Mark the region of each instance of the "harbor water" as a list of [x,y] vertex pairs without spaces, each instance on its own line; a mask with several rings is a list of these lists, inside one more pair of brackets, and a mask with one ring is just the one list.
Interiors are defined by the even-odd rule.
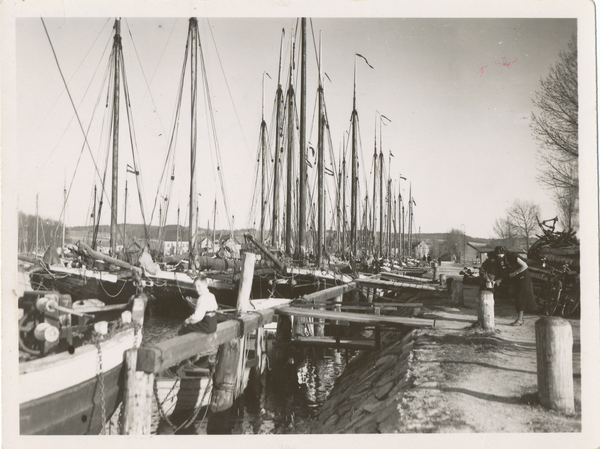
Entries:
[[[318,414],[320,408],[332,390],[336,379],[344,370],[348,362],[358,355],[358,351],[351,351],[331,349],[307,349],[294,351],[290,356],[285,366],[274,367],[269,363],[266,372],[262,377],[260,387],[255,391],[246,390],[245,394],[237,400],[231,412],[224,416],[216,429],[207,427],[207,409],[200,409],[190,425],[177,430],[176,434],[302,434],[311,433],[311,426]],[[144,328],[144,344],[156,343],[176,336],[183,319],[178,317],[147,316]],[[162,419],[156,408],[153,412],[152,433],[160,435],[172,434],[175,430],[168,421]]]

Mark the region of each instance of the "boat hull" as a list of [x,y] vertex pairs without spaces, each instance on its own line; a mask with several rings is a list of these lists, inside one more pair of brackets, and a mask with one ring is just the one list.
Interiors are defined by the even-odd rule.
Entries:
[[[35,271],[30,274],[30,282],[32,287],[36,290],[50,290],[57,291],[62,294],[69,294],[74,301],[92,298],[100,300],[106,304],[110,305],[127,303],[130,298],[136,294],[136,289],[131,279],[118,279],[114,282],[104,280],[99,277],[94,277],[87,275],[91,272],[73,273],[64,274],[57,272],[51,270],[41,270]],[[93,274],[97,275],[98,271]]]
[[[153,313],[164,314],[189,314],[195,308],[189,298],[197,298],[198,294],[193,283],[193,278],[184,273],[180,272],[161,271],[154,275],[147,273],[147,278],[152,281],[152,286],[147,290],[153,299],[151,306]],[[208,276],[208,282],[209,290],[214,294],[219,304],[234,307],[237,301],[237,284]]]
[[108,420],[120,402],[124,384],[123,355],[126,350],[137,346],[141,337],[131,328],[120,332],[100,344],[102,357],[102,376],[98,376],[98,348],[94,345],[86,345],[76,349],[74,354],[61,353],[19,364],[20,398],[20,434],[27,435],[98,435],[102,429],[102,402],[104,402],[105,418]]

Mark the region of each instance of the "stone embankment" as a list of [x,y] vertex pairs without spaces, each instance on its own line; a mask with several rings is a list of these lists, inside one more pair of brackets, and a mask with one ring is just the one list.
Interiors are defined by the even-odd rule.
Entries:
[[[399,423],[404,422],[403,426],[408,431],[428,431],[418,422],[404,415],[402,404],[417,398],[410,393],[416,388],[420,389],[419,400],[425,403],[432,402],[440,392],[436,388],[441,380],[439,370],[432,369],[431,364],[424,370],[418,362],[419,357],[426,352],[427,348],[438,343],[425,330],[415,330],[406,335],[403,339],[379,351],[364,355],[352,361],[336,384],[329,399],[324,405],[320,412],[316,431],[322,433],[393,433],[398,432]],[[436,406],[424,408],[422,412],[430,415],[444,415],[443,411]]]
[[465,286],[463,300],[457,304],[449,298],[421,295],[416,300],[424,304],[419,316],[436,320],[436,328],[415,330],[403,336],[391,331],[383,334],[381,349],[370,353],[364,353],[351,360],[321,409],[311,432],[327,434],[360,433],[451,433],[462,432],[523,433],[534,432],[555,435],[559,433],[580,435],[582,431],[581,398],[581,352],[579,319],[568,319],[573,331],[573,378],[576,412],[569,414],[545,408],[538,403],[535,324],[539,316],[527,314],[523,326],[511,326],[516,312],[510,298],[495,303],[495,331],[485,331],[477,327],[478,293],[476,286]]

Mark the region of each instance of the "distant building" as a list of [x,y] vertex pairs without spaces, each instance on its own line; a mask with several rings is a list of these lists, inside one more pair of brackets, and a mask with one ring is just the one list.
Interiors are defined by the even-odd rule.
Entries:
[[163,253],[168,256],[178,254],[183,254],[188,252],[189,246],[189,241],[182,241],[178,242],[174,241],[163,241]]
[[203,252],[215,253],[219,251],[219,244],[214,242],[210,239],[210,238],[206,237],[200,241],[200,247]]
[[429,255],[430,251],[429,245],[424,241],[421,241],[415,248],[415,257],[420,258],[418,259],[423,259],[423,257],[427,257]]

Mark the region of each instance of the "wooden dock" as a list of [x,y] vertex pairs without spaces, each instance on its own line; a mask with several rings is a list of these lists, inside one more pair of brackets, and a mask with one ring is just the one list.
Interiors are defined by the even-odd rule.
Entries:
[[[244,252],[236,316],[218,324],[216,332],[210,334],[192,333],[176,337],[156,344],[143,346],[125,353],[125,361],[127,369],[123,409],[123,424],[121,434],[150,434],[153,397],[156,375],[196,355],[218,351],[217,364],[209,372],[212,376],[212,391],[210,395],[209,421],[212,413],[218,414],[232,407],[234,399],[243,393],[250,368],[258,377],[264,368],[262,353],[264,325],[271,323],[277,315],[277,326],[275,360],[287,360],[286,347],[331,347],[364,350],[380,348],[380,332],[382,326],[394,327],[408,330],[435,326],[435,320],[400,316],[389,316],[380,314],[391,309],[420,307],[420,304],[392,303],[374,303],[378,291],[393,291],[404,288],[437,291],[446,291],[443,287],[417,281],[407,282],[403,279],[383,280],[380,275],[358,278],[344,284],[306,295],[294,301],[287,299],[270,299],[249,301],[254,271],[254,254]],[[340,326],[355,323],[374,330],[374,339],[350,339],[339,334]],[[367,302],[342,304],[344,295],[355,290],[366,291]],[[333,336],[324,336],[324,330],[327,323],[333,331]],[[313,330],[310,336],[303,335],[307,325]],[[251,361],[245,359],[252,351],[255,355]],[[257,335],[254,341],[250,338],[251,334]]]
[[436,320],[418,318],[396,317],[358,313],[330,311],[318,309],[309,309],[297,307],[284,306],[275,308],[278,315],[292,315],[298,317],[313,318],[317,318],[329,320],[339,320],[356,323],[360,323],[368,325],[384,325],[405,327],[410,329],[428,327],[434,327]]
[[263,325],[271,322],[275,312],[275,308],[290,303],[292,300],[271,298],[273,299],[259,300],[251,302],[256,308],[235,319],[224,322],[218,324],[216,332],[211,334],[192,333],[180,336],[149,346],[143,346],[138,349],[137,364],[137,370],[149,373],[157,373],[177,364],[181,361],[200,353],[209,352],[216,349],[221,345],[231,340],[251,333]]

